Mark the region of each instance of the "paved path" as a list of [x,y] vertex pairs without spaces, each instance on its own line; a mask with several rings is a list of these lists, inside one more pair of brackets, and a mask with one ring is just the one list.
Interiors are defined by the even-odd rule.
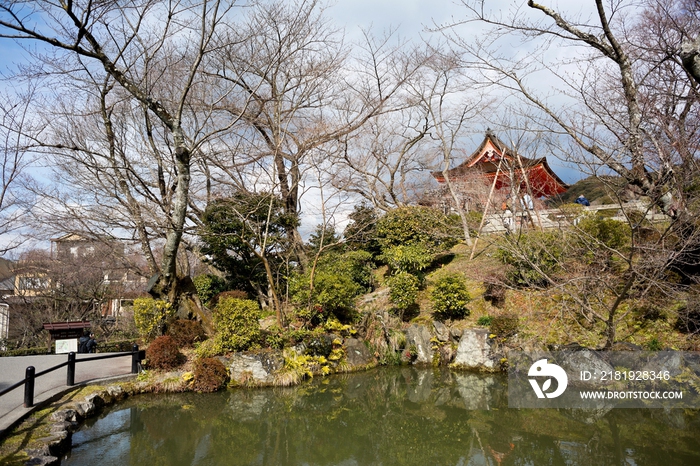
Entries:
[[[67,353],[57,355],[43,355],[11,357],[0,357],[0,391],[24,379],[27,366],[34,366],[36,374],[55,365],[67,361]],[[82,384],[92,381],[131,374],[131,354],[122,357],[82,362],[77,362],[75,372],[75,384]],[[23,407],[24,395],[23,385],[0,397],[0,435],[8,428],[33,411]],[[35,379],[34,402],[35,406],[66,390],[67,367],[63,367]],[[96,354],[76,354],[77,360],[110,353],[98,353]]]

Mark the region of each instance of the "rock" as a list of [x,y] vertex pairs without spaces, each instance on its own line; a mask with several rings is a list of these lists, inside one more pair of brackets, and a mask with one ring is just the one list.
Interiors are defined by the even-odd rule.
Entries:
[[105,401],[101,395],[100,393],[95,393],[88,395],[85,399],[85,401],[93,404],[95,408],[100,408],[104,406],[105,405]]
[[447,326],[441,322],[437,321],[433,321],[433,325],[437,339],[442,342],[447,342],[450,337],[450,331]]
[[78,415],[84,418],[88,417],[96,411],[95,405],[90,402],[85,401],[77,403],[76,411]]
[[680,352],[670,351],[662,351],[654,355],[641,370],[657,373],[668,372],[670,377],[677,377],[683,370],[683,359]]
[[120,400],[126,397],[127,396],[122,387],[120,386],[110,386],[106,388],[107,393],[112,397],[112,401],[115,401]]
[[439,351],[440,361],[440,365],[446,366],[452,363],[456,353],[451,344],[447,344],[440,347]]
[[372,365],[376,362],[372,354],[363,341],[353,338],[347,338],[344,343],[346,355],[346,360],[351,369],[367,367],[368,365]]
[[272,385],[274,381],[275,375],[284,365],[284,359],[280,351],[267,351],[258,353],[235,353],[227,363],[230,375],[232,381],[241,384],[266,385]]
[[77,422],[78,413],[72,409],[66,409],[53,412],[50,417],[51,421],[58,422],[71,422],[69,423]]
[[500,369],[500,358],[492,348],[493,340],[489,338],[489,332],[485,329],[465,329],[462,334],[457,350],[454,361],[453,366],[459,368],[476,370],[492,372]]
[[[558,354],[557,364],[561,366],[567,373],[569,380],[577,380],[580,371],[586,370],[600,377],[600,373],[614,371],[614,367],[601,358],[599,354],[591,350],[583,349],[574,351],[565,351]],[[608,380],[606,383],[612,382]]]
[[427,327],[423,325],[412,324],[411,326],[406,329],[406,349],[413,350],[415,346],[416,355],[413,359],[413,364],[432,364],[432,360],[433,354],[430,341],[431,337],[431,334]]
[[25,465],[30,466],[55,466],[60,465],[59,457],[51,456],[34,456],[30,455],[31,459],[24,463]]
[[461,338],[462,334],[463,333],[461,329],[456,328],[452,328],[451,330],[450,328],[450,336],[451,336],[453,340],[457,341]]
[[60,456],[64,452],[69,450],[71,445],[72,438],[70,434],[64,430],[60,432],[54,432],[51,436],[40,439],[38,441],[48,446],[50,454],[50,456]]
[[67,432],[73,429],[73,428],[76,424],[66,421],[62,421],[51,424],[50,433]]
[[317,356],[321,356],[328,357],[333,349],[333,340],[338,337],[331,335],[327,334],[323,334],[316,337],[313,337],[308,340],[306,344],[306,354]]

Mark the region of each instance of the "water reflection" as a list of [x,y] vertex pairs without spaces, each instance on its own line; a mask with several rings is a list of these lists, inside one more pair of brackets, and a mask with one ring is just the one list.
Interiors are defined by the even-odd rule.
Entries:
[[607,465],[700,464],[699,418],[696,412],[677,410],[614,410],[607,412],[507,409],[506,377],[405,368],[380,368],[376,371],[316,380],[303,386],[285,389],[236,390],[210,395],[185,394],[137,397],[92,421],[73,436],[73,450],[63,465],[343,465]]

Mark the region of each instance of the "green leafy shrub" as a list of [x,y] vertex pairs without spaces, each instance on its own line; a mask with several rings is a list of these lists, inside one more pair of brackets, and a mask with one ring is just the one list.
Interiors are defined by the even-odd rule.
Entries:
[[193,373],[194,371],[193,389],[198,392],[207,393],[215,392],[226,386],[229,376],[227,368],[219,359],[211,357],[199,358],[194,362]]
[[492,323],[493,321],[493,317],[488,315],[486,315],[478,318],[477,323],[477,325],[489,327]]
[[441,210],[418,206],[409,206],[395,209],[390,211],[378,220],[376,228],[377,240],[384,252],[395,246],[415,244],[421,244],[431,253],[441,252],[448,249],[457,243],[457,239],[461,234],[458,219],[446,216]]
[[213,312],[214,325],[217,332],[215,336],[217,343],[222,351],[239,351],[248,349],[259,343],[261,336],[259,321],[261,314],[257,302],[250,300],[225,297],[219,300]]
[[498,314],[500,315],[493,316],[490,325],[490,332],[501,339],[506,339],[511,337],[518,333],[520,326],[518,318],[516,315],[508,314]]
[[394,246],[387,249],[383,252],[380,258],[395,271],[401,271],[415,274],[427,268],[432,263],[434,254],[430,252],[426,246],[422,244],[407,244]]
[[586,216],[578,223],[578,227],[587,237],[582,239],[590,244],[597,242],[609,249],[620,250],[630,245],[631,241],[631,229],[628,223],[623,222],[607,218],[602,218],[598,216]]
[[166,334],[171,336],[180,347],[192,347],[194,343],[202,341],[206,339],[206,334],[200,322],[194,320],[178,319],[169,324]]
[[149,341],[163,334],[163,330],[167,319],[173,316],[175,312],[170,303],[162,300],[158,300],[148,297],[146,298],[138,298],[134,300],[133,308],[134,312],[134,318],[137,330],[142,338]]
[[226,289],[226,284],[225,280],[217,276],[210,274],[197,275],[193,280],[193,282],[199,297],[202,303],[207,304],[216,295]]
[[332,253],[324,256],[320,259],[314,271],[313,290],[310,285],[312,271],[309,267],[303,275],[295,275],[290,279],[289,287],[293,302],[301,306],[297,314],[312,325],[321,323],[328,319],[331,314],[344,321],[352,320],[353,315],[354,299],[363,292],[371,288],[372,280],[371,254],[364,251],[351,251],[343,254]]
[[453,273],[443,275],[436,280],[430,296],[434,312],[437,317],[444,319],[461,319],[469,315],[467,304],[471,301],[471,297],[467,289],[464,278],[458,274]]
[[526,287],[533,286],[544,286],[548,284],[547,276],[559,270],[565,251],[565,241],[559,232],[543,232],[536,231],[523,234],[517,239],[504,238],[496,252],[496,256],[502,263],[512,266],[506,273],[506,279],[516,286]]
[[406,272],[400,272],[389,278],[388,282],[390,289],[389,300],[399,312],[400,317],[409,308],[415,304],[419,289],[419,279],[415,276]]
[[148,367],[161,370],[171,370],[180,366],[185,360],[184,355],[179,351],[179,347],[175,340],[169,336],[160,336],[150,343],[146,351],[146,358],[148,362]]
[[285,336],[283,331],[280,327],[276,325],[272,325],[266,330],[262,332],[263,342],[263,346],[275,349],[283,349],[285,342]]

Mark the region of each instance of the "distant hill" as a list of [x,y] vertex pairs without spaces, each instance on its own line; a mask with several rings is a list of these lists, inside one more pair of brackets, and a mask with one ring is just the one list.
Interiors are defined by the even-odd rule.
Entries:
[[549,200],[548,204],[553,207],[569,203],[573,203],[578,196],[582,194],[592,203],[601,204],[615,204],[619,201],[610,194],[616,191],[618,192],[623,188],[626,183],[619,177],[606,176],[600,177],[591,176],[575,183],[564,193]]

